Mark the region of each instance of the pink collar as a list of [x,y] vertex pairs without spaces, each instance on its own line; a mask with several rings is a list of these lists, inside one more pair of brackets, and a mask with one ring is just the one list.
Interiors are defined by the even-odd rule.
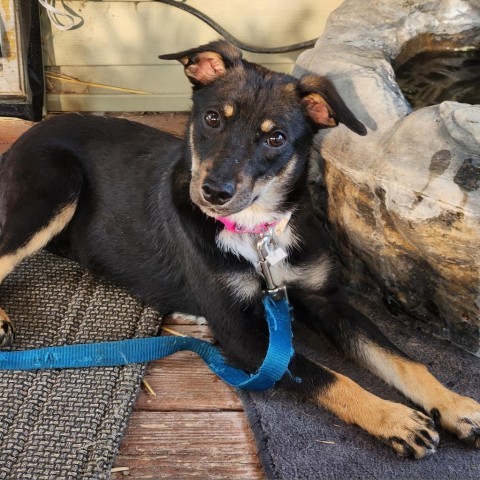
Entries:
[[226,230],[234,233],[238,233],[259,234],[266,233],[271,227],[275,227],[278,223],[278,221],[268,222],[255,225],[252,229],[248,229],[247,227],[240,225],[226,217],[216,217],[216,220],[224,224]]
[[227,217],[216,217],[216,220],[224,224],[226,230],[235,233],[260,234],[266,233],[269,229],[273,228],[276,235],[280,235],[285,229],[290,219],[292,213],[288,212],[282,219],[270,222],[267,222],[255,225],[254,227],[250,229],[235,222],[231,220]]

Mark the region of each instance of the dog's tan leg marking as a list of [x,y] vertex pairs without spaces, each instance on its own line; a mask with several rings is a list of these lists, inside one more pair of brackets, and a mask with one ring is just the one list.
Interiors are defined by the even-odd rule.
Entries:
[[[0,282],[4,280],[5,278],[15,267],[19,263],[25,258],[33,254],[42,248],[56,235],[62,231],[72,218],[76,208],[76,203],[63,207],[52,219],[49,224],[31,236],[25,244],[12,253],[0,257]],[[4,310],[0,309],[0,347],[7,345],[12,341],[14,330],[13,325]]]
[[76,203],[63,207],[52,219],[49,224],[31,236],[25,244],[12,253],[0,257],[0,283],[7,276],[20,261],[36,252],[42,248],[56,235],[62,231],[72,218],[76,208]]
[[382,399],[365,390],[349,378],[333,371],[336,380],[318,394],[317,401],[344,421],[348,423],[357,425],[384,442],[390,445],[399,456],[412,456],[420,458],[435,452],[439,439],[432,420],[427,416],[404,405]]
[[394,354],[368,341],[364,341],[361,346],[362,358],[367,367],[378,376],[393,386],[431,415],[442,428],[454,434],[463,441],[480,449],[480,404],[470,398],[459,395],[444,387],[428,370],[424,365],[404,358]]

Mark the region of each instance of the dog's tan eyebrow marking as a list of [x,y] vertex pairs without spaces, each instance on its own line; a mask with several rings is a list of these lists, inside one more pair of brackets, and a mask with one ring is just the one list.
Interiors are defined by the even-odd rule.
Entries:
[[275,125],[273,121],[268,119],[267,119],[262,122],[261,127],[260,127],[262,132],[267,133],[268,133],[273,130],[273,129]]
[[225,117],[229,118],[233,116],[234,110],[234,109],[233,105],[229,104],[228,104],[223,107]]

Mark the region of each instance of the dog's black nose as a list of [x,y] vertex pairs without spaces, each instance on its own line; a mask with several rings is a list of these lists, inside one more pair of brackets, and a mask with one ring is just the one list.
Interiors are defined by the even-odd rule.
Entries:
[[206,180],[202,186],[203,196],[205,200],[212,204],[218,205],[222,205],[226,203],[234,196],[235,192],[235,187],[233,183],[224,183],[216,182],[212,180]]

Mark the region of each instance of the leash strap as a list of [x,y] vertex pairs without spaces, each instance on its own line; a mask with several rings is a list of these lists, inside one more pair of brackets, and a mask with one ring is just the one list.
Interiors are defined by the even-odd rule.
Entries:
[[132,339],[120,341],[67,345],[19,351],[0,351],[0,370],[30,370],[120,366],[136,363],[144,363],[163,358],[179,351],[192,351],[199,355],[214,373],[227,383],[236,388],[260,391],[271,388],[286,372],[293,353],[290,308],[286,298],[276,300],[265,294],[263,300],[270,337],[267,353],[263,363],[254,375],[228,365],[218,349],[208,342],[190,337],[153,337]]

